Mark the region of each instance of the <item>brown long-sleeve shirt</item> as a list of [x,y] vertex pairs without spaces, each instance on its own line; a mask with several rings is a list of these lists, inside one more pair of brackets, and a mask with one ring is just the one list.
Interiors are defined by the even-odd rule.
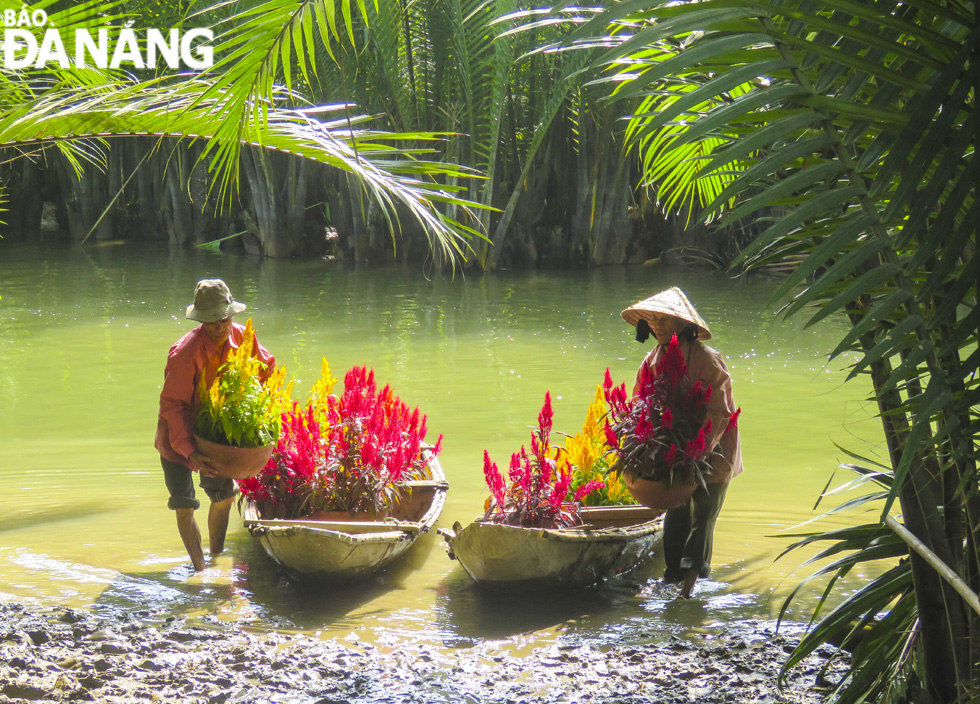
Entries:
[[[731,388],[731,378],[723,359],[719,352],[699,341],[691,343],[681,342],[681,348],[687,363],[685,382],[692,386],[700,380],[704,384],[710,384],[713,389],[711,399],[707,405],[707,418],[712,421],[712,431],[706,438],[709,449],[721,452],[712,459],[712,470],[705,478],[706,483],[725,483],[743,471],[738,427],[725,434],[730,418],[736,409]],[[633,390],[634,397],[638,394],[640,375],[644,365],[649,365],[654,373],[664,347],[658,345],[647,354],[639,368]]]

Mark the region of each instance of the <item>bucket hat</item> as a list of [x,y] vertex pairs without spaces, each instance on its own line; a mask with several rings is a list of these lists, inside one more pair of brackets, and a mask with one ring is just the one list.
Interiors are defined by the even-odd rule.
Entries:
[[675,286],[636,303],[622,311],[622,317],[633,326],[637,326],[640,320],[644,319],[649,323],[653,323],[659,318],[669,316],[681,319],[698,327],[698,339],[703,340],[710,339],[712,336],[706,322],[702,319],[693,305],[681,289]]
[[186,318],[205,323],[216,322],[232,316],[245,310],[247,305],[233,300],[230,290],[222,279],[206,279],[198,282],[195,288],[193,304],[189,305],[186,310]]

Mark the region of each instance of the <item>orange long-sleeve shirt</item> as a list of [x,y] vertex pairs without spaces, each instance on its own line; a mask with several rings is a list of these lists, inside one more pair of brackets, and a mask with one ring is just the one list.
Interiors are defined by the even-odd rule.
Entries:
[[[193,430],[200,403],[197,392],[200,376],[205,373],[205,383],[210,387],[220,366],[227,358],[232,349],[236,349],[244,339],[244,326],[233,322],[231,333],[219,351],[201,326],[192,330],[177,341],[170,349],[165,370],[164,384],[161,393],[155,447],[163,458],[195,469],[188,459],[195,449]],[[275,364],[275,358],[255,339],[254,346],[257,358],[271,371]]]

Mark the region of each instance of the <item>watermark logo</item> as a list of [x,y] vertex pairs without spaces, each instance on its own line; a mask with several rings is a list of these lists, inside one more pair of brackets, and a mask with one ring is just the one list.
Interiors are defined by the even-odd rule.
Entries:
[[[110,69],[129,67],[140,69],[154,69],[163,62],[170,68],[206,69],[213,66],[212,29],[196,28],[182,32],[177,29],[163,30],[147,28],[142,43],[136,30],[124,27],[110,37],[108,28],[64,30],[48,26],[38,42],[38,29],[47,26],[48,16],[44,10],[19,10],[8,9],[3,12],[3,42],[2,53],[3,67],[7,69],[41,69],[54,67],[67,68],[71,66]],[[70,33],[68,43],[64,35]]]

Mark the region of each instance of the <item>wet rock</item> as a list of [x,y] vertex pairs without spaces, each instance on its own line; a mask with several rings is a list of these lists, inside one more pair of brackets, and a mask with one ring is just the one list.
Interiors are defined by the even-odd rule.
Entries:
[[76,640],[81,640],[94,633],[97,629],[92,626],[85,624],[75,624],[72,628],[72,637]]
[[151,659],[146,659],[141,662],[138,666],[140,669],[148,671],[159,671],[164,669],[164,665],[161,664]]
[[51,639],[47,632],[43,630],[33,630],[26,633],[34,645],[41,645],[50,641]]
[[103,654],[124,654],[132,652],[132,648],[127,645],[118,643],[108,642],[103,642],[99,648],[99,652]]
[[33,646],[34,643],[30,635],[24,631],[13,631],[7,638],[7,640],[29,646]]
[[42,687],[29,683],[10,683],[3,686],[2,691],[4,695],[13,699],[39,700],[45,698],[48,694],[47,690]]
[[83,620],[84,616],[78,612],[68,607],[58,619],[61,623],[73,624],[77,623],[82,620]]
[[9,666],[19,669],[26,669],[30,667],[31,663],[27,659],[20,657],[15,656],[9,659],[8,662]]

